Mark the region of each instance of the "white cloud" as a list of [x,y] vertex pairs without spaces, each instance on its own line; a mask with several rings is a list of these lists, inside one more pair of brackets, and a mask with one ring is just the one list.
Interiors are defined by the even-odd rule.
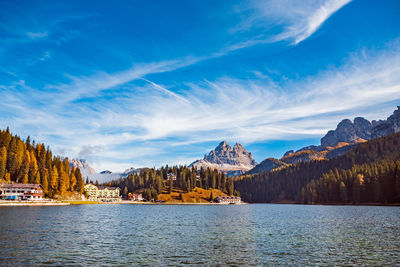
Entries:
[[[4,100],[0,111],[14,114],[11,129],[22,129],[38,141],[44,141],[52,147],[54,152],[63,151],[71,157],[78,156],[85,148],[90,162],[99,170],[108,169],[112,166],[136,167],[165,164],[175,160],[169,155],[170,151],[177,151],[181,148],[204,142],[235,141],[249,143],[273,140],[321,137],[327,130],[335,128],[338,121],[346,117],[365,116],[370,119],[383,118],[365,112],[366,109],[372,110],[376,105],[384,105],[388,113],[396,107],[386,104],[400,99],[400,54],[397,45],[392,50],[378,53],[366,52],[352,57],[345,65],[299,81],[290,81],[280,87],[273,83],[265,74],[257,73],[258,78],[252,81],[223,77],[214,81],[204,81],[194,84],[187,84],[177,92],[150,80],[140,87],[134,84],[124,85],[130,90],[119,96],[118,101],[103,98],[108,89],[120,86],[153,71],[167,71],[185,63],[165,63],[144,65],[117,74],[75,79],[72,84],[58,86],[59,90],[47,92],[47,95],[26,85],[24,81],[20,81],[8,87],[0,87],[0,98]],[[64,102],[60,105],[48,103],[58,103],[60,96],[65,96],[68,92],[72,95],[71,100],[86,94],[94,97],[96,101],[85,103]],[[24,88],[23,92],[19,93],[19,88]],[[122,169],[110,169],[117,172]]]
[[38,32],[26,32],[26,34],[29,38],[33,40],[45,38],[48,36],[48,32],[46,31],[40,31]]
[[276,41],[285,40],[293,40],[293,44],[298,44],[312,35],[330,16],[345,5],[349,3],[352,0],[327,0],[326,2],[318,1],[318,5],[308,6],[303,1],[301,7],[296,5],[295,10],[289,8],[289,12],[293,12],[297,15],[293,16],[289,16],[288,23],[283,32],[272,38]]
[[266,1],[250,1],[248,5],[239,8],[239,12],[248,14],[241,22],[232,29],[232,32],[244,31],[257,28],[263,30],[263,34],[249,40],[232,45],[229,49],[234,50],[259,44],[266,43],[271,43],[285,40],[295,44],[302,42],[316,32],[321,25],[331,16],[337,11],[350,2],[352,0],[305,0],[301,1],[289,0],[270,0]]

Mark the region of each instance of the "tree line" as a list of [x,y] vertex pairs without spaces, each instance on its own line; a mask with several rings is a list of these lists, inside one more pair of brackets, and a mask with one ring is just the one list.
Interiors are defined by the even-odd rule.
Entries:
[[51,197],[57,194],[62,195],[69,191],[76,191],[83,194],[84,188],[84,182],[79,168],[70,167],[69,159],[58,156],[53,156],[51,150],[43,144],[32,142],[29,135],[25,142],[16,135],[12,135],[8,128],[5,130],[0,130],[0,181],[5,182],[30,183],[42,184],[46,196]]
[[268,202],[291,201],[299,203],[366,203],[370,202],[383,203],[400,203],[400,181],[399,177],[400,167],[399,163],[400,157],[400,133],[375,139],[359,145],[342,156],[333,159],[304,162],[277,170],[268,172],[242,176],[235,179],[235,187],[241,194],[245,201],[252,202]]
[[193,167],[181,166],[176,166],[170,167],[167,165],[157,169],[153,168],[149,169],[141,169],[139,173],[132,173],[126,178],[122,178],[118,180],[108,183],[108,185],[120,187],[122,193],[125,195],[136,192],[143,192],[143,197],[149,200],[153,199],[157,200],[157,195],[163,192],[167,193],[171,193],[174,188],[187,192],[191,192],[196,187],[207,189],[213,188],[221,190],[229,195],[238,194],[238,192],[234,190],[233,180],[223,175],[225,174],[209,168],[197,170]]

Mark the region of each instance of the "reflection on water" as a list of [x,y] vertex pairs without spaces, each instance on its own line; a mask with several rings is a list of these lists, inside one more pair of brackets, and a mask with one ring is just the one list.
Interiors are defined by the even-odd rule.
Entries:
[[270,205],[266,204],[257,205],[225,206],[121,205],[89,205],[57,207],[0,207],[0,265],[61,265],[65,266],[90,265],[111,265],[172,266],[189,264],[194,265],[317,265],[394,265],[400,262],[400,207]]

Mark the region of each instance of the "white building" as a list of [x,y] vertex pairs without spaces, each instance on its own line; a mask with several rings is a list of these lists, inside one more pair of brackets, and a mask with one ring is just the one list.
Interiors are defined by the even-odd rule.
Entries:
[[38,184],[32,184],[12,183],[2,183],[4,184],[0,184],[0,199],[11,200],[43,200],[43,189],[42,185]]
[[220,196],[216,198],[216,202],[223,204],[240,204],[241,202],[241,198],[237,196]]
[[98,187],[92,184],[87,184],[84,189],[88,196],[88,199],[94,201],[103,201],[107,202],[116,201],[120,201],[121,199],[120,192],[120,188],[117,187],[99,186]]

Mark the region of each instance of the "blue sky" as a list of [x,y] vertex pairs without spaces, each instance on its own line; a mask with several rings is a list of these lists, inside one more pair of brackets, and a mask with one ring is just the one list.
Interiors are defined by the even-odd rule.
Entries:
[[242,143],[259,162],[268,157],[280,157],[285,151],[319,143],[319,139],[342,119],[363,116],[371,120],[387,118],[400,102],[400,2],[395,0],[365,1],[357,0],[247,1],[18,1],[0,1],[0,128],[10,127],[11,131],[24,138],[29,135],[34,139],[50,146],[53,152],[64,156],[84,158],[98,171],[106,169],[120,171],[128,167],[159,166],[166,164],[187,164],[201,157],[223,140]]

